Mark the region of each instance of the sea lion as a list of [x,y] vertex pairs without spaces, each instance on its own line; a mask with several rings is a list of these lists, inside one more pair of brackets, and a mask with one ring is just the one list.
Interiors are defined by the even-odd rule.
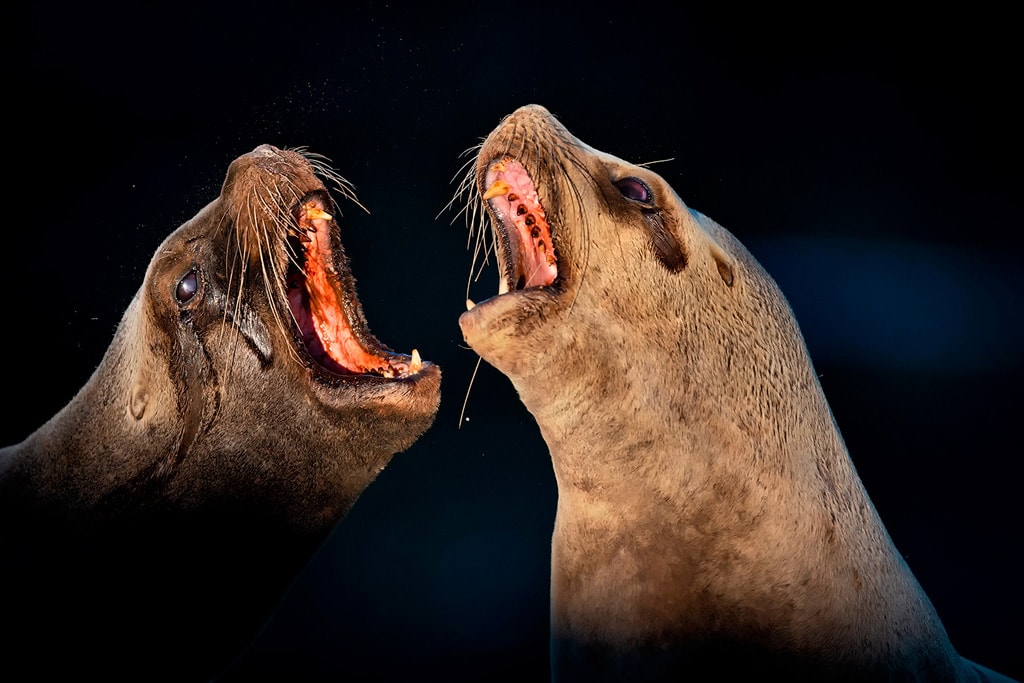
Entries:
[[542,106],[530,105],[511,113],[482,141],[456,195],[477,238],[477,254],[496,251],[500,294],[468,308],[458,319],[465,341],[480,357],[507,376],[537,423],[550,452],[558,493],[551,554],[551,678],[560,681],[766,680],[805,681],[953,681],[1008,680],[959,656],[927,596],[894,546],[851,462],[790,307],[776,284],[738,240],[715,221],[688,207],[660,175],[584,144]]
[[370,334],[339,233],[340,210],[324,182],[358,206],[354,189],[324,158],[307,151],[262,145],[230,163],[220,194],[160,244],[97,369],[66,406],[21,442],[0,450],[0,549],[4,573],[5,667],[46,680],[72,674],[75,680],[206,681],[224,668],[258,629],[306,561],[396,453],[408,449],[433,422],[440,400],[440,370],[434,363],[392,351]]

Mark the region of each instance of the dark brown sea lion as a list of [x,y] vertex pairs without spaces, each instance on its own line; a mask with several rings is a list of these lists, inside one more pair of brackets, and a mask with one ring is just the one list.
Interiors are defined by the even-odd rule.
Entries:
[[467,219],[485,240],[484,218],[489,216],[499,271],[499,295],[469,307],[459,320],[466,341],[482,358],[510,378],[549,446],[558,492],[551,565],[552,670],[555,680],[965,681],[1003,678],[958,656],[928,598],[896,549],[855,471],[788,303],[770,276],[727,230],[684,204],[662,176],[585,145],[541,106],[525,106],[507,117],[483,142],[458,194],[467,198]]
[[38,680],[206,681],[223,669],[261,625],[302,566],[394,455],[412,445],[434,420],[440,397],[440,368],[418,356],[395,354],[373,336],[365,320],[339,234],[339,209],[324,182],[358,204],[351,186],[318,155],[263,145],[230,164],[220,195],[161,243],[99,366],[71,402],[23,441],[0,451],[0,550],[3,567],[4,668]]

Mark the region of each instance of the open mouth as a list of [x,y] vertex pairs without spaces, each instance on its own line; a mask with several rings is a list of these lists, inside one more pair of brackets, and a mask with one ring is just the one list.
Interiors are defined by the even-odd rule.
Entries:
[[522,164],[512,157],[506,156],[491,162],[483,176],[482,199],[487,203],[497,235],[497,255],[500,272],[499,295],[515,290],[554,286],[559,279],[558,260],[551,227],[533,181]]
[[348,377],[406,378],[418,374],[424,365],[416,349],[409,355],[393,353],[373,337],[366,325],[342,254],[338,253],[332,241],[335,225],[324,198],[315,193],[302,201],[293,212],[295,227],[289,238],[291,258],[287,278],[287,296],[290,309],[310,359],[333,374]]

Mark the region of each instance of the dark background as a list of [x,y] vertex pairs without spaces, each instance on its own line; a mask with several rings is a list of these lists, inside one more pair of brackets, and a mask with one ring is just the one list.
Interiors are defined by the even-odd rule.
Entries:
[[[35,3],[8,19],[6,125],[3,376],[7,404],[1,442],[19,441],[63,405],[95,368],[159,241],[216,195],[230,160],[262,143],[306,147],[330,157],[371,213],[343,204],[343,236],[370,324],[378,337],[400,352],[415,348],[444,369],[442,406],[434,428],[386,469],[303,572],[273,620],[227,681],[475,679],[504,674],[527,682],[546,679],[548,550],[556,496],[551,467],[537,429],[507,380],[484,364],[469,389],[476,356],[462,345],[458,324],[471,262],[463,220],[447,209],[468,150],[517,106],[544,103],[584,142],[633,162],[654,162],[687,204],[717,219],[748,245],[789,296],[854,461],[895,542],[929,594],[962,654],[1021,678],[1021,508],[1022,242],[1020,51],[1015,19],[978,3],[911,13],[858,3],[805,11],[723,5],[669,9],[656,3],[550,5],[483,3],[441,5],[371,3],[132,5],[116,10],[93,4]],[[477,301],[497,291],[491,270],[472,291]]]

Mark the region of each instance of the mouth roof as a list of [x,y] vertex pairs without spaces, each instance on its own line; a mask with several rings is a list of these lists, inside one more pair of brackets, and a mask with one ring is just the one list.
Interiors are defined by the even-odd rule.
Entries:
[[410,356],[395,354],[383,349],[364,326],[353,294],[346,295],[342,288],[331,244],[331,230],[334,219],[321,198],[314,196],[302,202],[295,212],[297,227],[297,262],[301,267],[290,267],[287,285],[288,303],[310,357],[329,371],[341,375],[377,376],[387,378],[405,377],[419,372],[423,365],[418,352],[415,348]]
[[485,188],[481,197],[488,205],[500,236],[498,250],[499,265],[502,271],[499,283],[499,295],[514,289],[551,286],[558,277],[557,257],[554,247],[552,231],[534,183],[522,164],[511,156],[506,156],[490,164],[483,178]]

